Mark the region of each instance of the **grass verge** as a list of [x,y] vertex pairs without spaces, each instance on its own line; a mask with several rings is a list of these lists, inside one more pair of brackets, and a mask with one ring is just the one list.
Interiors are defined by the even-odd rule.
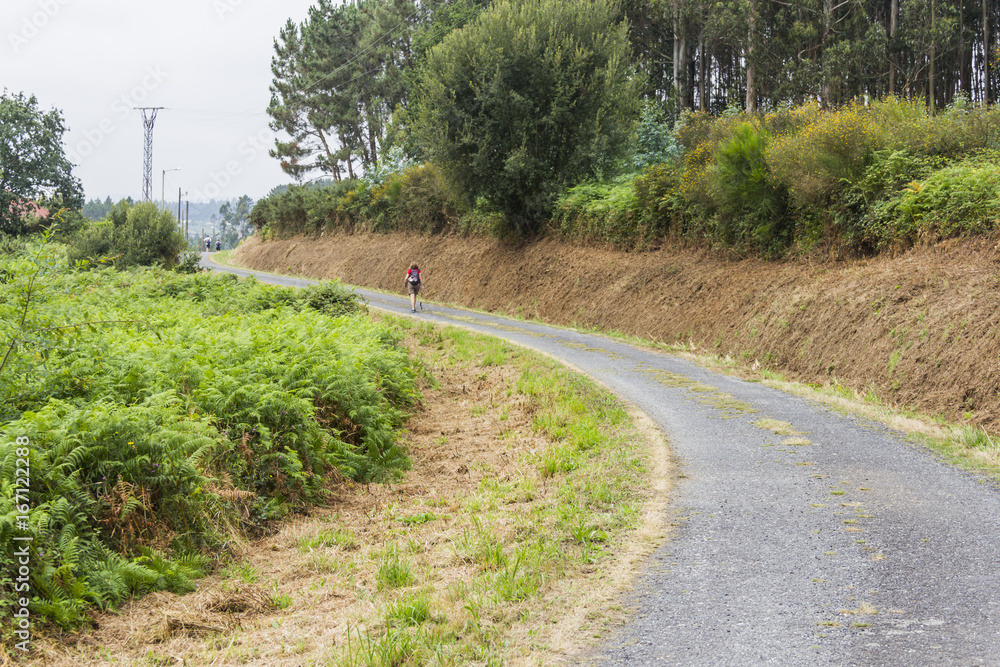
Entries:
[[[981,427],[969,424],[954,424],[940,417],[933,417],[905,407],[887,404],[878,397],[874,390],[859,391],[834,381],[823,384],[810,384],[792,381],[769,369],[747,366],[729,356],[703,354],[692,344],[673,346],[672,352],[713,371],[734,375],[804,398],[822,403],[837,411],[867,418],[909,436],[912,442],[926,448],[948,463],[1000,482],[1000,440]],[[758,424],[763,428],[780,433],[772,424]]]

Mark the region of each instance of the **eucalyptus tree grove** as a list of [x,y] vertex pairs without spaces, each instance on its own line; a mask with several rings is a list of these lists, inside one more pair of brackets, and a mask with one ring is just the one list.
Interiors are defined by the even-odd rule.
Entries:
[[940,109],[961,94],[973,102],[995,102],[1000,81],[996,35],[1000,19],[1000,4],[994,0],[667,0],[623,0],[624,11],[629,20],[640,67],[649,73],[649,96],[672,100],[677,108],[718,111],[735,103],[749,111],[809,99],[836,106],[857,97],[879,98],[892,94],[912,99],[923,99]]

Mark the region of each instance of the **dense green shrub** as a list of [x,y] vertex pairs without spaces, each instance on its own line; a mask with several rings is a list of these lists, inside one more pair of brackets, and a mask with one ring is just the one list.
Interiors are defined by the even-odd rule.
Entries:
[[[635,250],[659,246],[664,238],[750,252],[769,257],[821,248],[866,255],[888,247],[960,234],[988,233],[992,228],[989,210],[991,176],[988,157],[1000,149],[1000,108],[971,108],[960,100],[934,116],[920,103],[892,98],[830,109],[809,103],[750,117],[730,109],[718,117],[702,112],[681,114],[669,138],[651,106],[646,111],[636,140],[642,160],[661,159],[640,173],[604,180],[584,179],[560,191],[546,231],[575,242]],[[372,187],[362,184],[352,189],[270,197],[255,208],[258,228],[265,234],[292,234],[335,228],[385,231],[403,229],[434,233],[449,230],[507,237],[511,230],[502,210],[481,196],[471,211],[459,205],[442,175],[431,163],[390,175]]]
[[634,154],[632,158],[632,167],[640,170],[675,159],[679,155],[679,151],[673,129],[666,120],[662,111],[657,104],[646,102],[642,109],[637,127]]
[[0,255],[7,255],[21,253],[27,248],[26,241],[24,237],[15,236],[0,232]]
[[113,264],[115,260],[113,237],[114,228],[110,221],[99,221],[84,227],[74,236],[67,248],[67,259],[70,265],[84,267]]
[[201,265],[201,253],[190,251],[182,254],[178,262],[173,268],[174,271],[181,273],[195,273],[206,270]]
[[339,280],[335,280],[304,288],[298,295],[301,301],[313,309],[333,317],[355,314],[359,312],[366,311],[366,307],[359,301],[359,297],[353,292],[343,287]]
[[789,244],[793,231],[791,222],[785,214],[787,207],[787,197],[783,188],[772,180],[765,161],[765,155],[770,138],[766,130],[748,122],[737,124],[727,140],[718,145],[710,175],[718,223],[718,235],[726,245],[749,246],[770,253],[780,252]]
[[839,109],[824,109],[814,104],[778,109],[752,119],[737,113],[714,117],[704,113],[684,113],[673,130],[681,156],[649,170],[623,187],[623,181],[582,184],[566,190],[553,217],[556,229],[565,237],[630,249],[655,245],[649,234],[669,236],[776,257],[794,248],[805,251],[820,245],[839,246],[854,253],[870,253],[888,247],[961,234],[988,233],[994,225],[990,218],[993,178],[987,157],[971,158],[978,151],[994,149],[1000,139],[1000,110],[973,109],[957,104],[932,117],[921,104],[891,98],[866,105],[855,103]]
[[170,212],[162,210],[151,202],[145,202],[129,207],[124,224],[115,224],[113,241],[115,250],[122,258],[115,263],[120,268],[161,264],[166,268],[171,268],[177,261],[181,252],[188,246],[178,227],[177,220]]
[[305,185],[290,185],[257,201],[250,213],[250,221],[260,233],[281,236],[317,232],[326,229],[350,229],[353,222],[350,218],[344,219],[345,210],[338,205],[346,195],[364,185],[360,180],[345,180]]
[[994,231],[1000,222],[1000,155],[991,151],[983,156],[953,164],[933,171],[923,180],[915,180],[893,193],[876,208],[871,216],[872,226],[881,247],[896,244],[905,246],[918,241],[936,241],[940,239],[975,234],[988,234]]
[[136,266],[161,265],[170,269],[178,262],[181,253],[188,245],[178,228],[176,220],[171,213],[159,209],[155,204],[148,202],[133,205],[123,199],[112,208],[107,220],[87,225],[73,237],[67,249],[67,259],[71,265],[94,266],[109,262],[120,269]]
[[563,238],[584,242],[596,241],[618,247],[630,247],[641,242],[636,231],[638,218],[641,214],[632,183],[632,177],[627,176],[608,183],[585,182],[568,189],[556,202],[552,218],[553,224]]
[[630,64],[628,30],[615,3],[602,0],[511,0],[494,3],[461,29],[451,33],[428,53],[416,95],[415,131],[432,162],[440,166],[470,202],[482,196],[505,215],[510,229],[520,235],[538,230],[550,214],[555,200],[566,185],[610,170],[625,153],[640,106],[641,80]]
[[0,269],[8,279],[0,284],[0,343],[7,359],[0,369],[0,470],[0,605],[10,605],[13,537],[18,531],[13,485],[17,436],[30,440],[32,565],[32,612],[67,628],[82,622],[91,606],[113,607],[130,596],[153,590],[187,591],[209,555],[236,534],[264,530],[271,519],[326,498],[332,482],[347,477],[364,482],[394,475],[409,464],[396,442],[405,412],[415,399],[414,373],[394,331],[367,318],[354,296],[332,283],[301,292],[223,276],[171,273],[150,269],[121,272],[108,267],[77,273],[56,260],[58,248],[34,246],[31,254],[0,254]]
[[853,104],[839,111],[827,111],[810,106],[802,107],[793,115],[798,117],[795,129],[777,137],[767,151],[767,167],[773,181],[786,187],[795,204],[801,207],[825,207],[841,190],[844,184],[855,181],[862,176],[873,152],[888,145],[882,127],[876,121],[876,116],[860,105]]
[[369,216],[373,219],[368,228],[373,231],[402,230],[419,231],[425,233],[439,233],[455,224],[460,214],[468,209],[437,167],[428,162],[388,176],[383,183],[372,191]]
[[280,236],[338,230],[350,233],[359,230],[382,232],[404,230],[437,233],[459,226],[459,218],[468,210],[437,167],[429,163],[410,167],[400,172],[387,173],[382,181],[374,185],[366,181],[344,181],[314,187],[291,186],[284,192],[272,194],[257,202],[251,214],[251,221],[259,231]]

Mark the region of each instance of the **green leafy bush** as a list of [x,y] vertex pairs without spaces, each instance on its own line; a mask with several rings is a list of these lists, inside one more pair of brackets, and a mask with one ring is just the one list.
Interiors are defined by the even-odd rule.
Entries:
[[621,248],[637,245],[647,239],[636,231],[640,211],[630,175],[606,183],[585,182],[568,189],[556,202],[553,218],[553,224],[563,238],[586,242],[595,242]]
[[160,210],[155,204],[148,202],[133,205],[124,199],[113,207],[108,219],[83,228],[71,241],[67,251],[67,258],[71,265],[92,266],[103,263],[112,263],[118,268],[159,265],[170,268],[178,262],[180,254],[188,245],[178,229],[176,219],[169,212]]
[[106,221],[101,221],[87,226],[74,236],[67,248],[67,259],[71,266],[89,267],[99,265],[110,265],[114,263],[115,258],[113,238],[114,228],[112,224]]
[[652,247],[662,236],[753,252],[765,256],[779,256],[792,250],[807,251],[818,246],[835,247],[866,255],[890,246],[963,234],[989,233],[992,178],[986,156],[1000,142],[1000,112],[996,108],[980,109],[958,104],[933,117],[922,104],[891,98],[866,105],[856,102],[839,109],[823,109],[814,104],[779,109],[753,118],[737,113],[714,117],[703,112],[682,114],[673,131],[681,155],[671,163],[658,165],[631,181],[590,182],[567,189],[559,199],[553,227],[566,238],[630,248]]
[[991,151],[985,157],[965,161],[935,170],[922,181],[915,180],[889,197],[877,210],[875,219],[883,223],[880,227],[882,245],[897,244],[908,245],[918,241],[935,241],[940,239],[973,234],[990,234],[1000,225],[1000,154]]
[[368,311],[361,301],[358,295],[344,287],[339,280],[324,282],[314,286],[308,287],[300,291],[300,298],[308,307],[333,317],[338,317],[342,315],[349,315]]
[[787,197],[783,187],[771,180],[765,157],[770,138],[766,130],[746,121],[736,126],[729,138],[718,146],[715,156],[714,168],[709,171],[711,187],[718,213],[718,234],[726,245],[750,246],[770,254],[780,253],[791,241],[793,225],[786,215]]
[[176,266],[173,267],[173,270],[179,273],[197,273],[206,270],[200,264],[202,255],[198,252],[184,252],[181,256]]
[[674,160],[680,154],[672,127],[666,120],[663,112],[658,106],[651,102],[646,102],[641,112],[636,134],[635,154],[632,159],[632,164],[635,169],[640,170]]
[[889,144],[883,132],[885,127],[877,121],[881,118],[860,104],[853,104],[841,110],[827,111],[809,107],[802,107],[797,114],[799,121],[793,131],[776,137],[767,151],[767,166],[776,182],[786,187],[796,205],[803,207],[824,207],[839,193],[845,182],[852,182],[863,175],[873,151]]
[[555,200],[566,185],[611,170],[625,152],[639,111],[641,81],[630,64],[627,29],[616,4],[602,0],[513,0],[493,3],[463,28],[453,32],[429,52],[419,80],[414,129],[432,161],[440,166],[470,202],[482,196],[505,215],[510,230],[521,236],[538,230],[551,212]]
[[381,181],[372,185],[365,181],[344,181],[311,187],[290,186],[286,191],[272,194],[258,202],[251,213],[251,220],[258,230],[280,236],[338,230],[348,232],[359,230],[382,232],[405,230],[436,233],[458,226],[460,216],[469,211],[436,166],[429,164],[408,167],[403,171],[385,173]]

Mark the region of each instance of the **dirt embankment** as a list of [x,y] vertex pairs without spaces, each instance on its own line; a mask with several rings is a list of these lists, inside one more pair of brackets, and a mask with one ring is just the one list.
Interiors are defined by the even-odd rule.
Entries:
[[425,275],[429,299],[545,320],[623,332],[657,340],[692,342],[704,351],[729,355],[805,382],[837,382],[859,390],[873,389],[886,402],[1000,429],[1000,252],[995,240],[965,241],[915,249],[898,257],[846,262],[728,260],[700,251],[669,249],[646,253],[628,253],[572,246],[549,240],[515,247],[492,240],[398,234],[376,235],[357,234],[245,244],[236,257],[239,263],[259,270],[304,275],[320,279],[339,278],[348,283],[401,292],[408,263],[418,261]]

